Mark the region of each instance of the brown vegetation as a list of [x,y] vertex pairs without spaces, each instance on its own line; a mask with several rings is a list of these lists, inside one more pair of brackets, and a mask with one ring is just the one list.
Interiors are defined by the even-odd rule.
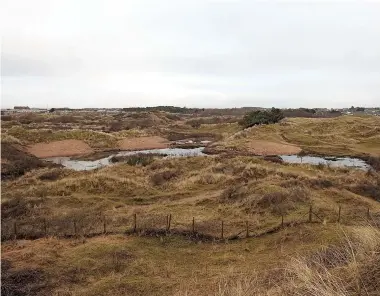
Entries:
[[[73,112],[72,117],[56,112],[52,114],[28,115],[19,122],[17,116],[2,126],[2,199],[1,205],[2,249],[2,294],[7,295],[240,295],[377,295],[380,287],[379,232],[373,225],[380,223],[379,187],[379,172],[324,166],[285,164],[272,155],[293,149],[338,155],[348,154],[369,157],[375,169],[379,150],[377,118],[369,117],[358,118],[341,116],[333,119],[286,119],[277,124],[255,127],[239,133],[237,123],[212,123],[205,120],[198,126],[203,111],[186,117],[182,114],[170,116],[164,112],[107,114]],[[23,151],[23,145],[64,140],[80,140],[97,149],[97,154],[85,155],[89,158],[108,156],[121,140],[130,149],[159,148],[155,145],[168,145],[161,135],[169,135],[169,139],[219,139],[214,150],[223,149],[230,154],[202,157],[166,158],[142,155],[114,158],[118,163],[101,169],[79,172],[61,168],[46,167],[44,162]],[[204,110],[205,114],[218,114],[218,110]],[[150,127],[141,127],[140,123],[148,119]],[[311,208],[313,223],[297,223],[308,221]],[[223,238],[241,238],[224,242],[221,231],[223,225]],[[113,133],[99,132],[99,128],[106,131],[113,126]],[[252,152],[266,157],[251,157]],[[127,123],[137,124],[130,130]],[[171,232],[166,228],[170,218]],[[197,126],[191,127],[193,118]],[[13,174],[3,175],[13,169]]]
[[55,165],[45,162],[30,154],[24,151],[20,146],[12,144],[6,143],[2,143],[1,146],[1,180],[7,179],[14,178],[22,175],[31,170],[39,168],[47,167],[51,167]]

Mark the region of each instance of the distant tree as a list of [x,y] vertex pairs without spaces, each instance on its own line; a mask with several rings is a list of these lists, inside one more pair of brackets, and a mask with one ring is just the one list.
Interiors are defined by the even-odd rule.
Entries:
[[52,108],[48,111],[51,113],[55,112],[55,108]]
[[331,109],[329,112],[333,114],[335,113],[337,114],[340,113],[338,114],[342,113],[340,111],[335,109]]
[[190,123],[191,127],[196,128],[196,129],[200,128],[201,124],[201,122],[197,120],[195,120]]
[[357,107],[356,106],[355,111],[360,112],[364,112],[365,110],[365,108],[363,107]]
[[316,110],[314,109],[305,108],[301,108],[299,109],[305,112],[315,114],[316,112]]
[[260,124],[270,124],[275,123],[279,121],[284,118],[284,114],[281,110],[276,108],[272,108],[272,109],[268,111],[266,110],[257,110],[247,113],[239,123],[239,124],[245,128]]

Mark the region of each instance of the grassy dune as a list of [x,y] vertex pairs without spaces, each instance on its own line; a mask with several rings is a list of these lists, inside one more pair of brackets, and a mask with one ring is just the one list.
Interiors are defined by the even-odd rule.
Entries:
[[118,138],[112,135],[106,133],[94,131],[86,130],[70,130],[54,131],[47,129],[43,130],[39,129],[25,129],[22,127],[13,127],[7,131],[7,134],[17,139],[25,144],[31,144],[43,142],[49,142],[70,139],[82,140],[94,148],[111,148],[115,147],[118,140]]
[[251,140],[265,140],[280,143],[290,143],[300,146],[305,152],[330,155],[360,155],[367,154],[375,156],[380,156],[380,118],[375,116],[360,117],[348,116],[341,116],[334,118],[288,118],[277,124],[270,125],[256,126],[237,133],[233,136],[224,141],[217,143],[216,148],[230,148],[244,151]]
[[380,287],[378,279],[380,263],[378,253],[380,245],[380,236],[379,231],[368,226],[358,227],[343,227],[316,225],[307,225],[300,228],[292,228],[270,236],[225,244],[199,243],[190,242],[176,237],[148,238],[138,237],[106,236],[89,239],[79,239],[61,240],[54,238],[20,242],[5,242],[2,247],[3,272],[2,277],[2,292],[12,288],[17,279],[19,284],[13,287],[13,291],[43,295],[194,295],[358,295],[365,291],[365,295],[376,295]]
[[281,165],[251,157],[222,158],[217,156],[211,157],[178,158],[169,160],[158,159],[146,166],[121,164],[91,172],[76,172],[57,168],[32,171],[17,179],[3,183],[3,201],[2,205],[3,219],[9,225],[13,220],[54,219],[58,217],[73,219],[99,217],[99,213],[116,220],[127,219],[124,225],[125,229],[130,228],[132,215],[138,212],[141,225],[149,222],[150,217],[156,217],[158,226],[163,227],[166,215],[170,213],[173,217],[173,227],[180,227],[190,230],[193,216],[204,232],[214,235],[220,235],[220,219],[226,221],[225,232],[231,235],[244,229],[245,220],[249,220],[254,230],[265,229],[279,224],[282,213],[287,221],[305,219],[310,204],[313,204],[318,215],[331,222],[336,220],[339,205],[343,206],[343,221],[349,223],[360,222],[365,219],[367,208],[372,212],[380,212],[380,177],[378,173],[351,169],[340,169],[321,166],[289,165]]
[[[165,159],[155,158],[145,162],[119,163],[99,170],[78,172],[56,167],[28,167],[20,177],[2,181],[2,237],[7,239],[2,242],[2,295],[8,295],[218,295],[340,295],[377,295],[380,288],[380,233],[369,224],[380,221],[380,172],[319,166],[274,163],[259,157],[224,155]],[[79,139],[100,150],[113,147],[120,138],[131,135],[145,135],[152,132],[175,137],[203,137],[212,135],[221,140],[214,146],[218,149],[230,148],[244,153],[252,140],[265,140],[277,143],[291,143],[313,153],[334,155],[379,156],[379,133],[380,119],[373,117],[340,117],[329,119],[287,119],[278,124],[254,127],[240,132],[237,123],[203,124],[195,129],[181,123],[169,130],[164,127],[107,133],[90,130],[60,130],[56,132],[15,126],[8,128],[1,140],[9,146],[66,139]],[[285,222],[307,220],[310,205],[321,220],[313,216],[314,221],[322,222],[288,226],[277,232],[253,238],[234,240],[195,241],[172,234],[151,237],[122,235],[133,226],[133,215],[137,215],[138,228],[165,228],[167,214],[172,214],[172,229],[190,230],[194,216],[196,231],[219,238],[223,219],[225,237],[243,232],[248,220],[250,234],[257,234],[280,224],[284,214]],[[48,223],[48,232],[58,235],[34,240],[10,240],[16,221],[19,234],[25,231],[41,231],[44,220]],[[86,231],[101,229],[105,219],[108,229],[119,233],[85,238]],[[79,228],[79,237],[72,239],[59,236],[73,231],[73,220]],[[341,208],[341,224],[336,223],[339,205]]]

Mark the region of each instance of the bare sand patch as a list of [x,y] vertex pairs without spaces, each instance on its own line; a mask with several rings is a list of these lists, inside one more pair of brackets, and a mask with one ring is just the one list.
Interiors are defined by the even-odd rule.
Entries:
[[47,143],[39,143],[32,145],[28,146],[27,151],[32,154],[40,158],[56,157],[71,156],[85,154],[93,153],[93,149],[86,143],[84,141],[71,139],[73,140],[67,140],[55,141]]
[[118,142],[119,148],[125,150],[134,150],[153,149],[159,149],[166,148],[170,145],[167,139],[157,136],[149,136],[147,137],[141,137],[127,138],[123,139]]
[[252,140],[247,143],[246,146],[248,148],[249,152],[251,152],[258,155],[271,155],[292,154],[296,154],[300,152],[301,148],[295,145],[290,144],[280,143],[262,140]]

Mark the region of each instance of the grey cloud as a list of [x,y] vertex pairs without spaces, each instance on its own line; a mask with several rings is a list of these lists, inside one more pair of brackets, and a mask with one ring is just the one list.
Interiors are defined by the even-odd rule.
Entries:
[[62,104],[76,106],[91,104],[98,106],[162,104],[212,106],[233,106],[266,104],[315,106],[316,101],[322,106],[351,105],[357,99],[360,104],[375,105],[380,96],[380,4],[359,2],[351,3],[296,3],[241,1],[170,1],[161,2],[150,1],[74,1],[38,0],[32,3],[25,0],[6,0],[4,16],[1,21],[4,32],[1,61],[2,83],[2,105],[11,106],[16,103],[31,105]]

